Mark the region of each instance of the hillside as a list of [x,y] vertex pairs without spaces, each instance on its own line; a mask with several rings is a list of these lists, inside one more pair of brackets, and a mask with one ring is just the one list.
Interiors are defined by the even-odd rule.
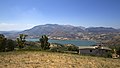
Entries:
[[93,27],[87,28],[79,26],[64,25],[52,24],[46,24],[44,25],[38,25],[33,27],[33,28],[18,32],[8,31],[0,31],[0,34],[4,34],[6,36],[10,38],[14,38],[18,37],[19,34],[26,34],[30,37],[28,38],[39,38],[40,35],[49,35],[51,38],[56,37],[62,37],[72,39],[81,39],[85,40],[89,38],[90,39],[95,37],[92,36],[96,36],[93,34],[99,35],[103,33],[104,34],[113,33],[111,34],[115,33],[114,34],[116,33],[117,35],[119,31],[120,33],[120,29],[116,29],[111,27]]
[[64,25],[52,24],[48,24],[44,25],[39,25],[32,28],[24,31],[20,33],[24,33],[30,35],[39,35],[43,34],[41,35],[46,34],[53,36],[67,36],[69,34],[70,35],[74,35],[81,32],[81,33],[88,32],[98,33],[98,32],[102,33],[113,32],[119,32],[119,29],[117,29],[110,27],[93,27],[87,28],[79,26]]
[[111,27],[92,27],[84,29],[89,32],[97,33],[99,33],[97,32],[102,33],[115,32],[119,32],[119,29],[115,29]]
[[39,25],[32,28],[24,31],[20,33],[22,33],[30,35],[44,35],[45,34],[53,36],[68,36],[68,34],[74,34],[80,32],[84,32],[83,28],[81,27],[77,27],[69,25],[65,25],[51,24],[48,24],[44,25]]
[[30,52],[26,51],[14,52],[16,51],[12,52],[0,53],[0,68],[119,68],[120,66],[120,59],[118,59],[104,58],[98,57],[84,56],[71,54],[59,53],[44,52],[34,51]]

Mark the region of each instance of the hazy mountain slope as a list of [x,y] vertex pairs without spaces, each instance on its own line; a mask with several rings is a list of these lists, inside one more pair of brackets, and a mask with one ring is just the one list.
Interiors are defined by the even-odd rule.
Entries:
[[3,34],[7,36],[8,37],[15,38],[20,34],[26,34],[30,36],[34,36],[47,35],[61,37],[74,38],[80,36],[78,35],[82,33],[85,34],[90,32],[98,34],[99,33],[107,33],[111,32],[112,33],[116,32],[120,32],[120,29],[116,29],[109,27],[110,28],[106,27],[93,27],[87,28],[79,26],[64,25],[52,24],[48,24],[44,25],[39,25],[27,30],[21,31],[17,32],[19,31],[0,31],[0,34]]
[[96,32],[94,33],[99,32],[103,33],[112,32],[118,32],[118,30],[110,27],[109,28],[105,27],[93,27],[89,28],[84,29],[89,32]]
[[68,25],[64,25],[52,24],[48,24],[44,25],[39,25],[32,28],[28,30],[26,30],[20,33],[22,33],[30,35],[41,35],[45,34],[55,36],[63,36],[69,34],[74,34],[80,32],[84,32],[84,30],[79,27],[72,26]]

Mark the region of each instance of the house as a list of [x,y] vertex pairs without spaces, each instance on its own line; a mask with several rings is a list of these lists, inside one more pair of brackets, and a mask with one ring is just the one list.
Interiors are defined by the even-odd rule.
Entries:
[[103,56],[109,53],[112,49],[111,49],[107,47],[99,46],[79,46],[79,52],[77,53],[82,54],[92,55]]

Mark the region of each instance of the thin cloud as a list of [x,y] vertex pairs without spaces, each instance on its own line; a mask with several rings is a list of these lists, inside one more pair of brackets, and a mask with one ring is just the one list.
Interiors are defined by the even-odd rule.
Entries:
[[0,23],[0,31],[8,31],[19,30],[23,30],[32,28],[32,27],[36,25],[30,24],[12,24],[4,23]]

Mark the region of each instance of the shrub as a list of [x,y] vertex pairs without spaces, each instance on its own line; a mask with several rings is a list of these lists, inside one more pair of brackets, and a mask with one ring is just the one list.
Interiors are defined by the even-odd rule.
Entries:
[[78,49],[78,47],[76,46],[67,46],[68,51],[77,51]]
[[104,57],[108,58],[112,58],[112,54],[113,53],[109,52],[105,54]]
[[5,38],[6,37],[2,34],[0,34],[0,50],[1,52],[10,51],[14,50],[15,44],[15,42],[13,40]]
[[19,38],[16,39],[17,43],[17,45],[19,46],[19,50],[20,49],[24,48],[26,40],[25,39],[28,35],[23,34],[19,34]]
[[13,51],[15,47],[15,42],[13,40],[9,39],[7,41],[7,46],[6,44],[7,51]]
[[50,44],[48,41],[48,37],[45,35],[44,35],[39,39],[40,41],[42,50],[46,50],[51,48],[50,47],[49,48]]

